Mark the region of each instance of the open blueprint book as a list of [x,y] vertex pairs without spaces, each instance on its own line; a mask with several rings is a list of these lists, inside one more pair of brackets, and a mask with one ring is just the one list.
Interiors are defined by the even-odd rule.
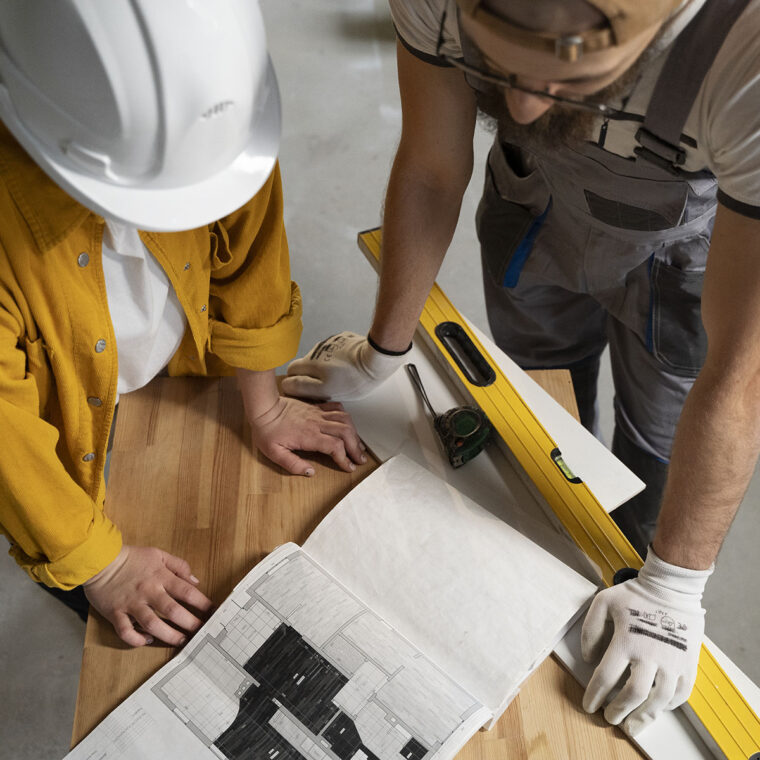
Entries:
[[394,457],[356,487],[317,528],[302,549],[292,543],[278,547],[245,577],[185,648],[114,711],[66,757],[71,760],[228,758],[232,760],[440,760],[451,759],[477,729],[491,724],[502,713],[526,676],[540,663],[590,600],[596,587],[441,480],[404,457]]

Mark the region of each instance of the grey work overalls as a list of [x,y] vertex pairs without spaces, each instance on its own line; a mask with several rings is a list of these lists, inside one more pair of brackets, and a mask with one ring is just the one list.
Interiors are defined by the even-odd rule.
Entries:
[[[601,351],[609,343],[616,398],[613,452],[647,483],[647,490],[612,514],[642,555],[653,536],[676,425],[685,399],[703,363],[707,348],[700,312],[701,287],[716,209],[717,182],[711,172],[683,173],[672,162],[680,148],[681,131],[701,83],[731,25],[747,1],[709,0],[679,35],[658,80],[646,114],[637,158],[623,158],[589,142],[575,149],[564,146],[541,155],[495,141],[488,158],[485,187],[477,216],[488,318],[496,343],[524,368],[570,367],[584,425],[596,429],[596,381]],[[687,57],[696,55],[696,67]]]

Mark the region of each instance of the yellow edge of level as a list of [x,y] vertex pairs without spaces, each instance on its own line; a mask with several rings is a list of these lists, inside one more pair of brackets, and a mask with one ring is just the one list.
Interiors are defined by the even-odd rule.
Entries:
[[[429,337],[472,398],[479,405],[580,549],[598,566],[606,584],[610,586],[615,572],[622,567],[641,568],[642,560],[584,482],[571,483],[562,473],[550,456],[556,444],[484,348],[438,285],[434,284],[419,321]],[[760,720],[707,648],[703,644],[694,689],[689,699],[689,705],[728,760],[745,760],[760,749]],[[495,372],[496,380],[485,388],[472,385],[449,355],[448,351],[435,334],[435,327],[442,322],[454,322],[461,326]],[[364,253],[380,262],[381,231],[374,229],[359,234],[359,243]]]

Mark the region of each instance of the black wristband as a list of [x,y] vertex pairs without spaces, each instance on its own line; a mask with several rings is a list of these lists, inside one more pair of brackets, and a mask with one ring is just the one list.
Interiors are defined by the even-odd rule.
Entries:
[[371,347],[376,351],[384,355],[391,356],[403,356],[411,350],[413,344],[410,342],[409,346],[405,350],[401,351],[391,351],[384,348],[378,345],[372,338],[368,333],[367,340]]

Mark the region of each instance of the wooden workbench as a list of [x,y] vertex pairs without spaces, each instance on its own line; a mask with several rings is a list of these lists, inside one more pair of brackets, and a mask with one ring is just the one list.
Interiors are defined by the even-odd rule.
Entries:
[[[325,458],[318,458],[315,478],[292,477],[251,450],[250,434],[233,378],[219,380],[159,378],[143,389],[124,397],[119,406],[105,510],[122,530],[126,543],[158,546],[189,561],[203,591],[220,603],[249,569],[273,549],[287,540],[302,544],[321,519],[352,488],[379,465],[372,460],[349,475],[337,469]],[[622,760],[642,757],[617,729],[607,725],[600,714],[588,716],[581,709],[582,687],[551,657],[529,679],[492,732],[478,732],[458,756],[464,760]],[[99,614],[91,614],[87,627],[71,746],[77,743],[140,684],[172,657],[176,650],[161,645],[129,650]],[[531,373],[562,405],[577,414],[568,372]]]

